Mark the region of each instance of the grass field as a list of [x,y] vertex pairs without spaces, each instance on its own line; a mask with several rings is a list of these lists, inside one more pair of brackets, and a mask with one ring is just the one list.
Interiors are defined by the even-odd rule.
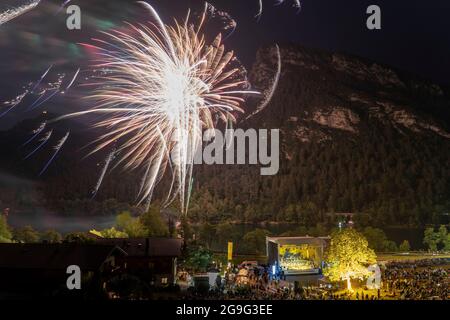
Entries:
[[399,261],[418,260],[429,259],[446,258],[450,259],[450,253],[444,254],[434,254],[419,252],[413,252],[409,253],[378,253],[377,256],[377,260],[380,261]]

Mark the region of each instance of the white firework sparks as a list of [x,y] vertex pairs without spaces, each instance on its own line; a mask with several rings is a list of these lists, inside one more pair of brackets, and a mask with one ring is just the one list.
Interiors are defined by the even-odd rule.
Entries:
[[[61,88],[63,81],[65,77],[65,73],[61,73],[57,74],[57,80],[53,81],[42,84],[43,80],[50,70],[51,66],[41,77],[34,87],[32,91],[36,93],[39,97],[27,108],[27,112],[35,109],[47,102],[59,93],[62,93]],[[36,90],[39,89],[39,91]]]
[[41,142],[34,150],[27,155],[24,159],[28,159],[29,158],[45,145],[50,139],[52,135],[53,131],[54,130],[50,130],[38,141]]
[[116,150],[114,149],[107,157],[106,159],[99,178],[95,187],[93,191],[92,192],[92,197],[93,199],[96,195],[102,184],[107,171],[108,170],[111,163],[114,159],[116,155]]
[[42,170],[40,171],[39,175],[41,175],[44,173],[60,151],[63,146],[66,142],[70,134],[70,132],[67,132],[58,142],[54,147],[54,152],[50,159],[46,164]]
[[26,145],[35,139],[46,127],[46,122],[43,122],[37,129],[33,130],[32,135],[26,142],[21,145],[21,147],[25,146]]
[[[263,13],[263,0],[258,0],[259,11],[258,12],[255,17],[259,20]],[[292,3],[292,7],[297,9],[298,12],[301,11],[302,7],[301,1],[299,0],[292,0],[293,4]],[[287,0],[276,0],[276,5],[280,5],[284,3]]]
[[263,10],[263,1],[261,0],[258,1],[259,6],[259,10],[255,17],[258,19],[262,16]]
[[13,99],[9,101],[5,101],[4,103],[7,107],[8,108],[4,111],[0,113],[0,117],[2,117],[8,113],[18,105],[22,102],[25,97],[29,92],[27,89],[26,91],[19,95]]
[[95,40],[100,44],[94,48],[100,50],[101,62],[95,68],[107,68],[111,73],[99,78],[96,93],[90,96],[96,103],[94,108],[65,116],[64,118],[96,113],[104,115],[105,119],[94,125],[107,131],[94,142],[96,146],[92,153],[116,144],[118,157],[115,166],[121,164],[127,169],[141,169],[144,173],[142,187],[138,199],[139,203],[150,201],[154,189],[169,166],[172,173],[172,185],[167,199],[179,198],[181,212],[186,214],[187,210],[195,154],[201,142],[202,130],[215,128],[215,118],[221,119],[225,123],[236,120],[235,113],[243,113],[242,105],[246,94],[259,94],[247,90],[248,83],[242,76],[242,70],[232,64],[236,62],[233,52],[225,52],[220,33],[211,45],[207,45],[204,37],[201,33],[208,10],[207,4],[197,27],[190,22],[189,13],[184,23],[175,22],[174,26],[165,25],[154,8],[145,2],[140,2],[151,14],[155,22],[150,25],[131,26],[133,36],[120,31],[105,33],[112,41]]
[[228,31],[229,32],[225,39],[229,38],[234,32],[237,28],[237,24],[236,20],[231,17],[230,14],[224,11],[219,10],[216,8],[211,4],[207,2],[206,1],[207,12],[210,17],[214,19],[218,19],[222,24],[222,27],[224,31]]
[[71,88],[78,76],[80,71],[80,68],[78,68],[78,69],[75,73],[71,81],[67,87],[66,87],[65,91],[69,90]]
[[29,1],[24,4],[11,9],[7,9],[7,10],[0,13],[0,26],[5,23],[16,18],[21,15],[35,8],[40,2],[40,0],[31,0],[33,1]]

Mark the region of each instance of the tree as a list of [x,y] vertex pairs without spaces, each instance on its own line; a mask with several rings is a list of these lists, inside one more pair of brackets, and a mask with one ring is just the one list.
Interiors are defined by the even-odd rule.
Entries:
[[62,241],[62,235],[55,230],[46,230],[41,236],[41,240],[50,243],[58,243]]
[[236,238],[240,238],[239,234],[236,231],[236,227],[231,224],[231,223],[226,222],[220,224],[216,226],[216,237],[217,241],[221,247],[225,248],[228,242],[231,241],[235,241]]
[[216,231],[215,227],[208,223],[204,223],[200,226],[199,235],[199,239],[203,245],[204,245],[209,249],[210,249],[212,244],[216,239]]
[[424,236],[423,243],[427,245],[430,251],[437,251],[437,246],[439,242],[439,234],[435,232],[433,227],[428,227],[430,228],[426,228],[424,232]]
[[1,217],[0,215],[0,243],[5,243],[11,242],[12,236],[12,234],[7,223],[6,217],[2,215]]
[[370,227],[366,227],[363,231],[363,235],[367,240],[370,248],[371,248],[377,252],[380,252],[385,251],[386,244],[388,240],[386,235],[382,229]]
[[39,242],[40,238],[40,237],[39,233],[30,226],[24,226],[26,227],[15,229],[13,232],[13,239],[19,242],[28,243],[35,243]]
[[385,240],[383,244],[383,252],[394,252],[398,251],[398,249],[397,245],[394,241],[390,240]]
[[449,234],[448,232],[447,237],[444,244],[444,251],[450,251],[450,232]]
[[445,248],[447,247],[448,249],[448,233],[447,228],[445,225],[441,225],[438,231],[439,243],[440,244],[442,249],[446,250]]
[[208,268],[212,263],[213,256],[212,252],[207,249],[203,247],[199,247],[195,248],[191,248],[188,252],[185,262],[187,268],[191,269],[195,272],[206,272]]
[[303,226],[300,226],[296,228],[297,229],[287,231],[281,234],[281,236],[286,237],[293,237],[309,235],[309,232],[307,228]]
[[131,216],[130,212],[125,211],[120,214],[116,217],[116,221],[115,228],[117,231],[126,233],[128,237],[134,238],[143,237],[147,236],[147,232],[145,228],[140,219]]
[[308,233],[307,234],[314,237],[327,236],[329,233],[329,231],[324,224],[318,223],[317,223],[315,227],[312,227],[308,229]]
[[68,242],[75,243],[93,243],[94,241],[93,239],[88,237],[85,233],[81,232],[73,232],[65,235],[64,240]]
[[152,237],[168,237],[169,233],[168,227],[161,217],[160,212],[158,207],[152,206],[148,211],[138,218],[146,230],[147,236]]
[[243,238],[243,242],[245,247],[248,251],[250,253],[259,254],[263,254],[265,250],[266,241],[266,237],[270,235],[270,232],[267,230],[258,228],[245,234]]
[[193,236],[194,233],[189,221],[184,214],[181,218],[180,225],[180,233],[185,242],[190,242],[188,241],[192,240]]
[[327,260],[328,266],[325,268],[324,273],[331,281],[336,281],[347,280],[347,289],[352,292],[351,279],[356,278],[362,278],[370,275],[371,273],[367,268],[367,266],[376,262],[376,256],[374,251],[369,247],[367,239],[361,234],[353,229],[349,228],[341,231],[333,232],[331,239],[331,243],[327,253]]
[[124,211],[117,215],[115,223],[116,228],[121,230],[125,230],[128,226],[133,218],[131,215],[131,213],[127,211]]
[[409,252],[411,248],[410,247],[409,241],[408,240],[404,240],[400,245],[399,247],[399,251],[402,252]]

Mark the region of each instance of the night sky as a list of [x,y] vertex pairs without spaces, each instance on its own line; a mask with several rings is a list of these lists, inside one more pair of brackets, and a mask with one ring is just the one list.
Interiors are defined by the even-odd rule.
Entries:
[[[270,44],[296,43],[310,47],[342,52],[360,56],[401,69],[442,84],[449,85],[450,63],[450,0],[415,1],[409,0],[348,0],[344,1],[330,0],[302,0],[302,10],[298,13],[290,0],[279,6],[274,6],[277,0],[264,0],[264,13],[259,21],[254,17],[258,11],[258,0],[211,0],[217,9],[228,12],[238,23],[237,31],[226,42],[227,48],[234,50],[247,67],[251,66],[258,48]],[[148,13],[134,1],[122,0],[72,0],[71,4],[80,5],[82,12],[82,31],[71,31],[66,28],[66,10],[58,12],[59,5],[65,1],[43,1],[37,8],[14,20],[0,26],[0,102],[12,99],[23,91],[22,87],[31,81],[36,81],[49,66],[54,65],[46,80],[55,80],[59,73],[65,73],[69,79],[80,66],[82,70],[80,82],[85,75],[94,55],[76,43],[89,43],[92,37],[100,37],[99,30],[107,31],[112,28],[127,29],[123,21],[140,22],[148,21]],[[64,97],[57,96],[33,111],[26,113],[27,105],[33,104],[33,97],[29,98],[7,115],[0,118],[0,130],[5,129],[22,119],[32,117],[43,110],[64,113],[78,109],[81,103],[76,97],[83,94],[76,88]],[[170,23],[173,18],[183,19],[189,7],[199,13],[204,1],[190,0],[150,0],[151,4],[158,10],[165,22]],[[382,30],[370,31],[366,28],[366,8],[373,3],[382,8]],[[220,31],[213,21],[206,30],[207,36],[212,37]],[[3,0],[0,9],[24,1]]]

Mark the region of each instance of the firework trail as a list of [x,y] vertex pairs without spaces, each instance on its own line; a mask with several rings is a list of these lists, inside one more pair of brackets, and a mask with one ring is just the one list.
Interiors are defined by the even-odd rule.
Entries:
[[33,1],[29,1],[22,5],[15,8],[9,9],[5,10],[7,11],[0,12],[0,26],[5,23],[16,18],[17,17],[35,8],[40,2],[40,0],[31,0]]
[[[295,8],[299,10],[301,10],[302,7],[301,2],[300,0],[292,0],[293,4],[292,5],[293,8]],[[276,5],[280,5],[284,3],[286,1],[284,0],[277,0],[277,1]]]
[[[54,65],[51,65],[41,76],[37,82],[33,86],[33,82],[29,83],[26,87],[24,87],[25,91],[12,100],[10,101],[5,101],[4,104],[11,106],[7,110],[0,114],[0,118],[5,115],[22,102],[24,98],[28,95],[33,95],[38,87],[41,86],[42,82],[50,71]],[[43,89],[38,93],[39,97],[34,102],[31,106],[29,106],[27,110],[29,111],[37,107],[36,104],[40,105],[47,101],[57,93],[52,94],[49,98],[41,102],[42,99],[47,92],[48,91],[59,90],[61,85],[64,74],[60,74],[58,80],[55,82],[51,82],[45,85]]]
[[192,175],[189,181],[188,191],[187,196],[187,204],[191,203],[190,202],[190,198],[192,194],[192,190],[194,181],[194,177],[193,179]]
[[12,100],[10,101],[5,101],[4,104],[10,107],[0,114],[0,118],[4,116],[8,113],[18,105],[20,104],[25,97],[29,92],[27,89],[26,91]]
[[208,15],[213,19],[217,19],[221,22],[223,30],[229,32],[227,36],[223,38],[225,40],[232,36],[235,31],[237,27],[237,23],[227,12],[221,11],[217,9],[211,4],[207,2],[206,1],[207,11]]
[[31,91],[33,94],[36,89],[41,83],[46,76],[52,68],[53,66],[52,64],[41,76],[39,80],[39,82],[38,80],[32,89]]
[[[38,99],[35,100],[27,109],[28,112],[37,108],[55,96],[56,94],[61,93],[61,87],[64,77],[65,79],[65,75],[63,72],[62,74],[58,74],[58,78],[56,81],[47,83],[45,87],[38,93],[39,95]],[[39,80],[38,85],[41,83],[43,78]],[[46,95],[49,91],[51,93],[50,94],[46,96]],[[48,72],[48,71],[44,74],[45,76]]]
[[209,46],[201,33],[208,11],[207,3],[197,26],[190,22],[190,13],[182,24],[175,21],[173,26],[165,25],[154,8],[146,2],[138,2],[146,8],[154,20],[152,24],[129,25],[133,32],[132,36],[118,30],[105,34],[111,41],[95,39],[101,62],[95,68],[108,68],[109,74],[98,78],[98,82],[93,84],[96,88],[95,93],[89,96],[95,103],[93,108],[64,116],[58,119],[96,113],[104,115],[104,119],[96,123],[94,127],[106,129],[106,132],[96,139],[93,153],[117,143],[117,159],[114,166],[120,165],[129,170],[140,169],[144,172],[142,188],[138,195],[138,203],[149,203],[155,186],[160,180],[169,166],[171,170],[173,187],[168,198],[179,197],[181,212],[186,213],[189,185],[191,180],[195,154],[200,145],[203,130],[214,128],[214,119],[216,115],[225,122],[228,118],[236,122],[235,113],[243,113],[242,104],[246,95],[259,93],[247,89],[249,84],[242,76],[241,66],[235,66],[234,52],[225,52],[220,33]]
[[54,14],[56,15],[60,13],[64,8],[65,6],[71,2],[71,0],[67,0],[65,1],[64,1],[58,9],[56,13]]
[[74,83],[76,79],[77,78],[80,71],[80,69],[79,67],[75,74],[68,86],[66,87],[65,91],[69,90]]
[[52,135],[53,130],[50,130],[45,134],[43,138],[40,139],[40,143],[41,142],[32,152],[27,155],[24,159],[25,160],[29,158],[40,149],[48,142]]
[[280,79],[281,73],[281,68],[282,66],[280,49],[278,45],[276,45],[277,63],[277,70],[273,79],[272,84],[269,89],[264,92],[263,93],[264,100],[263,101],[255,110],[254,112],[249,115],[246,119],[246,120],[260,112],[265,109],[272,99],[274,95]]
[[49,95],[43,100],[38,103],[38,102],[43,96],[43,95],[34,103],[29,107],[28,111],[29,111],[33,110],[37,108],[52,98],[57,94],[60,92],[56,89],[52,90],[51,89],[52,93]]
[[44,173],[55,158],[67,140],[70,134],[70,132],[67,132],[63,138],[58,142],[54,148],[55,152],[54,153],[50,159],[46,164],[42,170],[40,171],[39,176],[40,176]]
[[294,0],[294,2],[293,7],[298,9],[298,11],[301,11],[302,7],[300,0]]
[[99,190],[104,178],[107,171],[108,170],[111,163],[114,159],[116,155],[116,150],[113,150],[107,157],[105,161],[105,163],[102,169],[100,176],[96,185],[93,191],[92,192],[92,198],[94,198]]
[[255,18],[257,18],[259,20],[262,15],[263,11],[263,1],[261,0],[259,0],[259,10],[257,14],[256,13]]
[[21,145],[21,147],[25,146],[26,145],[32,141],[44,130],[46,126],[46,122],[44,122],[35,130],[33,130],[32,134],[33,134],[26,142]]
[[[255,16],[258,20],[260,19],[263,13],[263,0],[258,0],[259,10],[257,14]],[[292,0],[293,4],[292,7],[295,8],[300,12],[302,8],[301,1],[299,0]],[[284,3],[286,1],[284,0],[277,0],[276,3],[276,5],[280,5]]]

